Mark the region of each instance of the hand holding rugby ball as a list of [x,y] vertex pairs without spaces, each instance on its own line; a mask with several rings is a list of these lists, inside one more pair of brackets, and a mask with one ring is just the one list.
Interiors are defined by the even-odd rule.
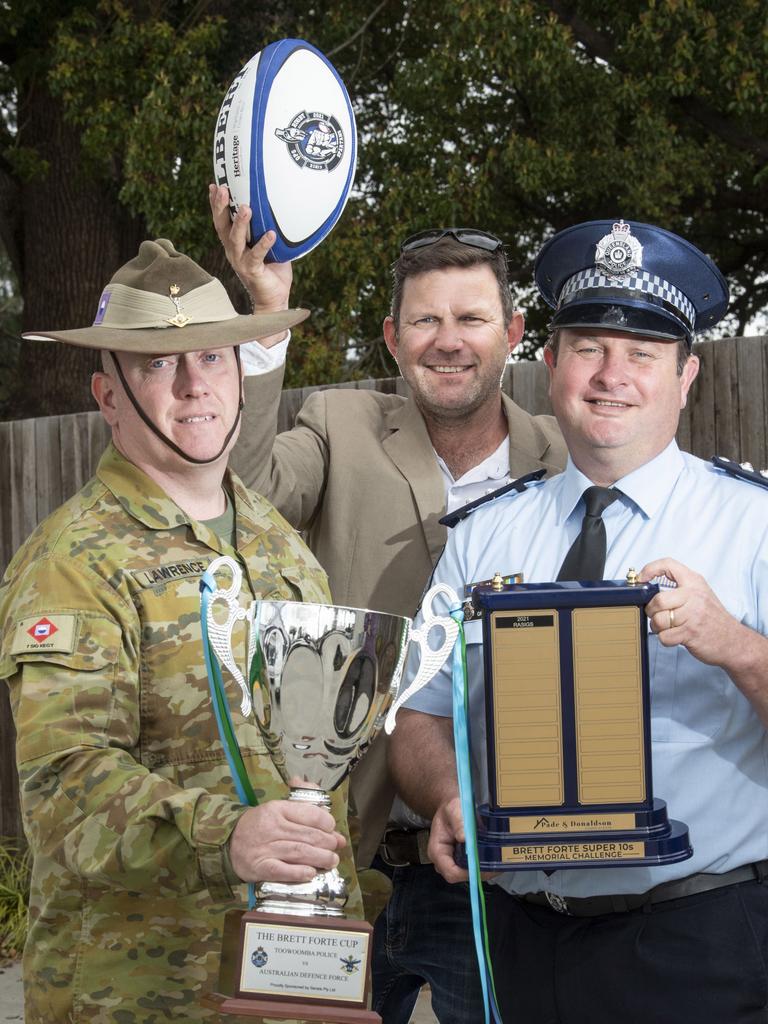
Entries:
[[215,182],[229,187],[232,215],[242,203],[252,207],[249,245],[271,229],[278,237],[266,259],[279,262],[294,260],[311,251],[330,232],[341,215],[353,183],[356,160],[356,130],[353,110],[344,84],[326,57],[304,40],[288,39],[268,45],[242,68],[227,91],[217,119],[213,151]]

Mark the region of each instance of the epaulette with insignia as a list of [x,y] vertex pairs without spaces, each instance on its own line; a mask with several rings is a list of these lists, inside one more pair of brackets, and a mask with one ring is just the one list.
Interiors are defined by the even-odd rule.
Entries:
[[768,470],[755,470],[751,463],[745,462],[741,464],[723,457],[716,456],[711,459],[714,466],[732,476],[737,477],[762,486],[768,488]]
[[487,503],[511,491],[523,492],[530,483],[539,482],[546,473],[546,469],[540,469],[521,477],[514,481],[484,495],[470,502],[458,509],[440,518],[439,523],[447,527],[452,528],[472,513],[478,508]]

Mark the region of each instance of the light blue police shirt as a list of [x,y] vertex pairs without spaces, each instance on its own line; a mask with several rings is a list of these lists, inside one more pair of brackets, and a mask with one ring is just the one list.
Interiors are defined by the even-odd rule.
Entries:
[[[642,893],[662,882],[701,872],[723,873],[744,864],[768,858],[768,746],[766,732],[750,704],[722,669],[699,662],[683,647],[664,648],[653,633],[649,637],[654,795],[667,801],[669,815],[688,824],[695,853],[691,859],[666,866],[558,870],[549,876],[537,871],[507,872],[494,879],[506,889],[520,893],[544,891],[575,897],[612,893]],[[673,441],[659,456],[614,484],[624,494],[603,513],[607,539],[606,579],[624,579],[629,568],[639,569],[652,560],[670,556],[703,576],[727,610],[740,622],[768,635],[768,490],[731,477],[679,449]],[[584,507],[581,494],[592,483],[569,461],[565,472],[523,492],[504,496],[477,510],[453,530],[433,581],[447,583],[460,594],[465,583],[491,578],[495,572],[523,571],[525,582],[554,581],[567,551],[580,530]],[[481,622],[467,622],[470,723],[476,802],[487,800]],[[439,716],[451,716],[451,662],[449,658],[440,673],[407,703],[408,708]]]

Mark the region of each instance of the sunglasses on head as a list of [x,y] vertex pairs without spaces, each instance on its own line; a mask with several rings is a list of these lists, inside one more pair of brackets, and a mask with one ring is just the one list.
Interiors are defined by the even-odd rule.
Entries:
[[444,229],[431,229],[420,232],[408,237],[400,246],[401,254],[431,245],[448,236],[453,238],[460,243],[491,252],[495,251],[503,246],[502,241],[492,234],[475,229],[463,228],[448,228]]

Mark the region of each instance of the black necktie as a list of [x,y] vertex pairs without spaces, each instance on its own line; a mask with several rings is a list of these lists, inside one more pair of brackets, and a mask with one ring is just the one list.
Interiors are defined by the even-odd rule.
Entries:
[[566,555],[556,580],[586,581],[603,579],[606,554],[606,530],[601,516],[607,507],[620,497],[620,492],[616,489],[597,486],[591,486],[585,490],[582,496],[585,502],[586,508],[580,532]]

